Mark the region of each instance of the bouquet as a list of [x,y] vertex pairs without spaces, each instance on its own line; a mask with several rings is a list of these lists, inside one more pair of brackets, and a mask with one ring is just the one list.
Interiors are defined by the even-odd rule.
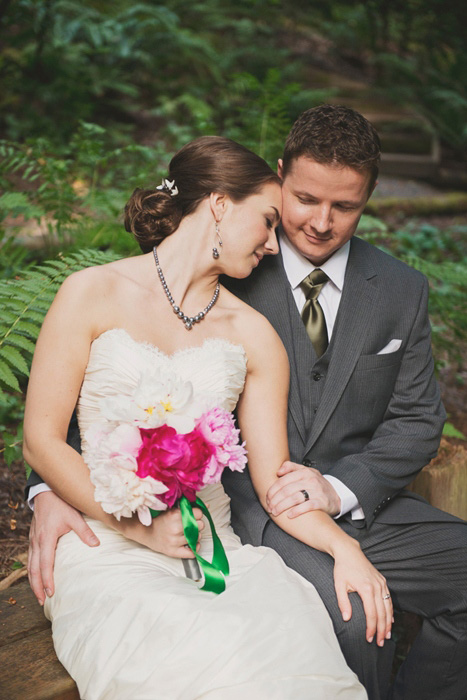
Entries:
[[[207,396],[195,396],[191,382],[182,380],[175,375],[158,371],[151,374],[142,374],[132,394],[107,397],[100,402],[101,421],[92,424],[85,433],[87,445],[85,455],[95,490],[95,498],[102,506],[103,510],[117,518],[130,517],[136,512],[142,524],[149,525],[160,512],[176,505],[180,506],[185,537],[204,573],[204,589],[219,592],[225,589],[225,576],[228,572],[228,562],[221,542],[216,533],[209,511],[197,494],[206,485],[219,482],[224,468],[242,472],[247,462],[244,444],[239,444],[239,431],[235,426],[232,414],[219,407]],[[196,553],[198,529],[192,510],[192,503],[199,507],[210,523],[213,538],[214,550],[212,564]]]

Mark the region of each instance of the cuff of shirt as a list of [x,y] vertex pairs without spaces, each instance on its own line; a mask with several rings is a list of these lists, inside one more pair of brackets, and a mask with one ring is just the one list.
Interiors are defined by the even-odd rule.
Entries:
[[34,498],[40,493],[53,490],[45,483],[41,483],[30,487],[28,497],[28,504],[32,511],[34,509]]
[[341,511],[333,518],[336,519],[350,512],[353,520],[361,520],[365,518],[363,510],[360,505],[356,496],[345,484],[337,478],[331,475],[323,474],[324,478],[331,484],[340,498],[341,502]]

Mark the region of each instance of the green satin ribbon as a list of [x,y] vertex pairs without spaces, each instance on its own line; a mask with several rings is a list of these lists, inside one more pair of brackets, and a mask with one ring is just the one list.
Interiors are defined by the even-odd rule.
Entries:
[[[215,527],[208,509],[202,500],[197,497],[194,503],[202,512],[207,519],[210,525],[213,542],[213,553],[212,562],[208,562],[196,552],[196,548],[199,535],[199,531],[196,519],[193,513],[192,505],[186,497],[182,496],[179,501],[184,532],[188,545],[195,556],[204,574],[205,580],[204,584],[201,589],[219,594],[225,590],[225,576],[229,574],[229,566],[226,554],[224,548],[220,539],[216,532]],[[150,509],[152,517],[159,515],[163,511],[157,511]]]

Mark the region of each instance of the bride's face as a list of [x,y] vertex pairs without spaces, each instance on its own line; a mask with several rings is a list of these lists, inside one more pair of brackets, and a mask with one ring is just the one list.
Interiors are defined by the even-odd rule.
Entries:
[[268,183],[256,194],[252,195],[240,202],[235,203],[230,200],[230,206],[220,224],[220,235],[223,242],[221,255],[225,274],[238,278],[247,277],[259,263],[264,255],[277,254],[279,249],[275,229],[279,223],[282,209],[281,185],[274,183]]

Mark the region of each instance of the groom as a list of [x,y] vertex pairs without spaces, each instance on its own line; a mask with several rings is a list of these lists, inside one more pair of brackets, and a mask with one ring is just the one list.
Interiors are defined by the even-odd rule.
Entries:
[[[279,333],[288,353],[291,370],[288,428],[291,461],[284,464],[268,494],[269,511],[275,515],[286,510],[291,518],[313,508],[327,511],[347,533],[357,539],[365,554],[386,578],[395,608],[417,612],[423,619],[422,628],[392,688],[392,700],[461,700],[467,698],[467,526],[461,521],[428,505],[423,499],[403,489],[436,453],[445,416],[433,374],[427,306],[428,284],[422,275],[352,235],[378,177],[379,139],[372,126],[361,115],[345,107],[325,105],[302,113],[288,136],[279,169],[283,182],[283,211],[279,256],[267,257],[248,279],[228,283],[234,292],[266,316]],[[243,542],[273,547],[291,567],[315,584],[331,616],[346,660],[366,687],[370,700],[383,700],[387,697],[393,650],[392,641],[381,648],[365,637],[367,606],[364,588],[351,594],[352,618],[344,622],[333,582],[333,559],[287,535],[273,522],[256,497],[248,474],[226,474],[223,482],[231,500],[233,526]],[[31,563],[35,593],[52,585],[53,554],[58,537],[73,528],[88,545],[97,543],[79,514],[52,494],[38,494],[31,538]],[[308,276],[318,267],[318,278]]]

